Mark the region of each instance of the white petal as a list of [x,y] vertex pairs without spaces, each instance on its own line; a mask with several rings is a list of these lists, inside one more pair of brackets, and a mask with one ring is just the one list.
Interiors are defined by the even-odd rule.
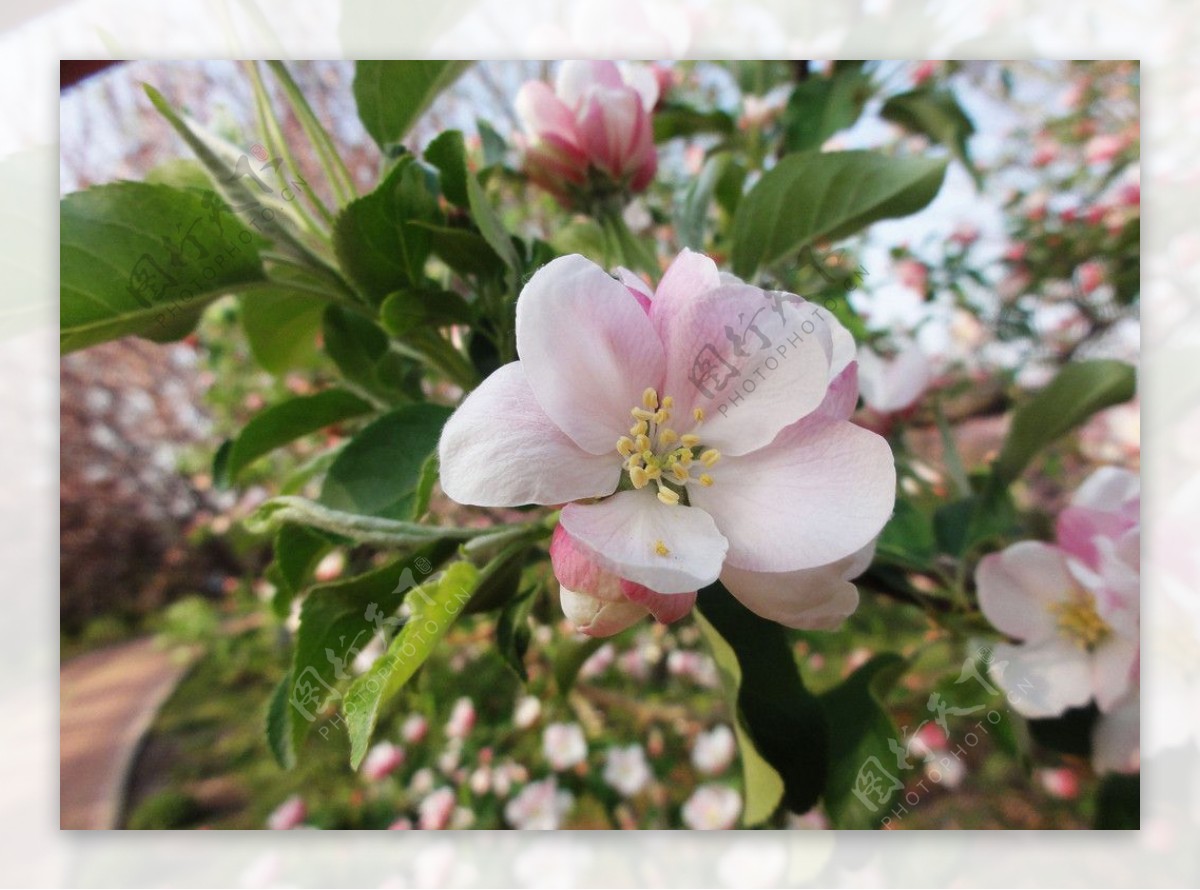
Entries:
[[1089,654],[1069,642],[1053,639],[1041,643],[1016,646],[999,643],[995,648],[991,671],[993,676],[1006,692],[1007,701],[1018,713],[1031,718],[1056,717],[1070,708],[1085,706],[1092,697],[1092,672]]
[[[594,551],[601,567],[623,578],[664,594],[687,593],[711,584],[719,575],[728,545],[708,513],[694,507],[662,504],[648,487],[638,491],[624,491],[595,504],[569,504],[562,512],[560,522],[571,536]],[[667,552],[659,553],[659,543]]]
[[789,627],[808,630],[832,630],[839,626],[857,607],[859,600],[857,589],[848,579],[857,576],[869,565],[876,547],[873,541],[857,553],[830,565],[788,573],[772,573],[750,572],[726,566],[720,579],[733,595],[752,611],[763,617]]
[[583,451],[551,421],[535,400],[520,361],[500,367],[469,395],[444,426],[439,446],[441,485],[447,496],[460,503],[488,507],[518,506],[531,503],[548,505],[610,494],[616,488],[621,472],[620,460],[616,453],[597,456]]
[[557,72],[555,80],[555,92],[573,110],[578,108],[593,89],[598,87],[619,88],[625,84],[615,63],[611,61],[581,60],[568,60],[562,62]]
[[1100,773],[1112,771],[1126,773],[1137,772],[1140,768],[1140,695],[1135,694],[1128,697],[1109,713],[1101,715],[1093,732],[1093,749],[1092,756],[1094,769]]
[[630,62],[619,62],[618,67],[625,84],[633,88],[640,96],[644,109],[648,112],[653,110],[659,99],[659,88],[658,81],[652,69],[647,65]]
[[1067,599],[1075,588],[1062,553],[1055,547],[1036,541],[1022,541],[998,553],[989,555],[980,562],[976,572],[979,605],[984,615],[994,627],[1006,634],[1021,640],[1037,642],[1057,636],[1057,622],[1049,606]]
[[855,553],[879,534],[894,507],[895,475],[892,453],[884,438],[847,422],[804,422],[791,427],[767,448],[739,457],[723,457],[710,471],[715,483],[711,487],[687,486],[691,503],[709,512],[729,542],[728,565],[749,571],[786,572],[823,566]]
[[1093,676],[1093,686],[1097,704],[1101,711],[1108,712],[1125,696],[1134,680],[1134,667],[1138,659],[1139,649],[1136,638],[1131,640],[1113,634],[1099,645],[1092,654]]
[[644,607],[630,601],[607,602],[585,594],[581,594],[560,586],[560,602],[566,617],[579,631],[590,636],[600,637],[611,636],[631,626],[649,615],[649,610]]
[[1104,466],[1093,472],[1077,490],[1071,500],[1072,506],[1086,508],[1108,512],[1119,512],[1126,508],[1136,499],[1140,499],[1140,477],[1135,473],[1118,467]]
[[677,307],[695,300],[701,295],[722,285],[722,277],[714,261],[706,255],[685,248],[676,257],[664,273],[653,296],[654,301],[661,304],[652,311],[652,317],[661,336],[664,319],[669,317],[665,311],[670,303]]
[[665,354],[648,317],[629,290],[591,262],[576,254],[556,259],[540,269],[524,287],[516,307],[517,349],[536,399],[555,424],[585,450],[595,454],[614,453],[617,440],[632,424],[629,409],[641,405],[642,394],[647,387],[659,388],[665,372]]

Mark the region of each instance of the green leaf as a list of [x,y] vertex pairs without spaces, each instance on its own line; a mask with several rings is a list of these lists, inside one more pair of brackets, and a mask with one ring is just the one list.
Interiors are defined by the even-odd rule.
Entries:
[[697,600],[698,622],[716,661],[730,705],[742,760],[746,798],[743,821],[747,827],[763,823],[773,814],[781,802],[794,812],[804,813],[814,805],[825,787],[829,748],[826,719],[819,701],[805,688],[783,628],[746,610],[719,582],[700,591]]
[[521,264],[512,239],[488,199],[482,187],[475,176],[468,173],[466,179],[467,190],[471,215],[482,236],[509,269],[516,273],[520,268]]
[[394,336],[402,338],[420,327],[443,327],[451,325],[469,323],[473,317],[471,310],[462,297],[454,292],[418,289],[408,289],[390,294],[381,307],[380,319],[385,328]]
[[390,154],[436,97],[456,80],[469,66],[471,62],[440,60],[363,60],[356,63],[353,91],[359,115],[366,130],[384,152]]
[[1053,380],[1014,412],[1011,427],[1001,452],[992,469],[999,484],[1007,485],[1017,478],[1040,450],[1085,421],[1096,412],[1131,399],[1136,392],[1136,372],[1133,366],[1117,360],[1073,361],[1064,367]]
[[852,126],[858,119],[870,91],[870,79],[859,69],[849,69],[829,78],[815,77],[798,83],[792,92],[782,118],[784,147],[787,153],[818,149],[833,135]]
[[259,534],[274,530],[282,523],[293,522],[339,535],[360,543],[391,547],[401,547],[425,544],[440,540],[465,540],[496,532],[495,528],[464,528],[452,526],[434,526],[334,510],[316,502],[296,496],[283,496],[270,499],[260,506],[242,522],[251,533]]
[[610,640],[599,637],[587,637],[581,640],[568,640],[558,646],[554,658],[553,671],[559,695],[566,698],[574,684],[580,670],[587,659]]
[[183,317],[190,323],[207,303],[239,287],[265,281],[258,252],[267,242],[243,225],[214,192],[155,184],[123,182],[95,187],[65,196],[60,204],[60,342],[64,353],[131,334],[150,335],[168,332],[180,337],[187,331],[171,325]]
[[733,227],[732,261],[734,274],[749,280],[761,266],[769,266],[789,258],[819,240],[837,241],[879,220],[907,216],[925,207],[936,196],[945,175],[946,161],[926,158],[893,158],[869,151],[806,152],[787,155],[762,177],[739,204]]
[[491,167],[504,164],[508,150],[508,145],[505,139],[484,119],[477,119],[476,123],[481,142],[484,167]]
[[404,600],[412,610],[411,616],[392,641],[386,652],[370,669],[351,684],[342,703],[351,744],[351,767],[357,770],[365,755],[382,707],[395,696],[430,655],[434,647],[447,632],[473,594],[479,574],[474,565],[464,561],[450,565],[439,579],[409,590]]
[[1095,826],[1097,830],[1137,830],[1141,828],[1140,815],[1140,774],[1128,775],[1113,773],[1103,777],[1097,792]]
[[311,363],[318,352],[317,339],[321,329],[322,316],[328,301],[281,287],[261,290],[241,297],[241,322],[255,360],[270,373],[280,375],[291,369]]
[[295,764],[295,748],[293,741],[289,703],[292,689],[290,670],[276,687],[270,698],[266,718],[266,734],[269,747],[278,765],[284,769],[292,769]]
[[438,456],[436,452],[430,455],[423,464],[413,498],[413,504],[410,517],[413,521],[418,521],[428,512],[432,495],[433,489],[440,476],[440,466]]
[[380,417],[358,433],[339,454],[326,475],[319,501],[323,506],[350,513],[396,519],[410,518],[426,460],[436,449],[442,428],[452,412],[450,408],[429,403],[406,406]]
[[877,554],[882,561],[917,570],[926,569],[935,556],[937,543],[930,519],[910,502],[903,499],[898,499],[892,516],[877,541]]
[[502,610],[496,622],[496,641],[499,652],[506,662],[523,682],[528,682],[528,675],[524,661],[532,636],[532,632],[529,623],[529,616],[535,597],[536,588],[532,588],[520,596],[513,598]]
[[278,584],[272,603],[272,609],[279,618],[286,618],[295,595],[300,592],[320,561],[332,547],[330,539],[324,534],[303,526],[289,523],[281,526],[276,534],[274,545],[274,563],[278,571]]
[[334,248],[343,268],[360,292],[372,303],[377,305],[390,293],[401,288],[421,285],[425,279],[424,268],[430,252],[430,234],[425,228],[414,223],[440,224],[442,216],[423,169],[410,155],[400,159],[374,191],[348,204],[337,217],[333,231]]
[[460,207],[467,207],[469,203],[467,192],[466,179],[468,171],[465,145],[462,133],[456,130],[447,130],[438,135],[425,149],[424,156],[427,161],[439,170],[441,191],[448,201]]
[[303,602],[291,669],[288,708],[292,750],[297,751],[310,726],[318,720],[329,703],[341,699],[340,686],[350,680],[350,664],[393,615],[409,591],[425,579],[434,561],[446,558],[444,547],[440,552],[424,551],[409,558],[396,560],[365,574],[313,588]]
[[860,786],[860,775],[898,772],[888,742],[899,737],[883,703],[884,696],[907,666],[906,660],[895,653],[884,653],[874,657],[836,687],[819,697],[829,722],[830,739],[834,740],[824,796],[826,810],[835,829],[877,828],[896,789],[889,792],[884,800],[869,796],[865,801],[854,793]]
[[654,141],[660,143],[675,138],[707,133],[730,135],[736,131],[736,122],[732,116],[721,110],[703,110],[677,103],[666,103],[653,114]]
[[490,277],[503,273],[505,264],[481,235],[469,229],[421,224],[430,234],[431,250],[449,267],[460,274]]
[[262,410],[246,425],[227,451],[222,452],[219,460],[214,462],[214,478],[218,485],[224,487],[232,484],[243,470],[259,458],[301,437],[348,419],[369,413],[374,410],[371,404],[344,390],[330,389],[312,395],[296,397]]
[[326,351],[348,383],[361,391],[389,404],[407,401],[410,395],[400,386],[393,369],[388,365],[391,355],[387,334],[376,324],[363,316],[331,304],[326,308],[323,320],[323,340]]
[[881,109],[881,117],[917,134],[925,135],[935,142],[945,145],[966,168],[978,188],[982,186],[982,176],[970,156],[967,145],[968,140],[975,132],[975,127],[950,90],[922,87],[917,89],[890,97]]
[[697,250],[703,250],[705,246],[705,237],[709,211],[716,189],[733,162],[733,155],[729,152],[717,152],[708,158],[697,177],[687,187],[679,204],[676,219],[679,240],[682,245]]

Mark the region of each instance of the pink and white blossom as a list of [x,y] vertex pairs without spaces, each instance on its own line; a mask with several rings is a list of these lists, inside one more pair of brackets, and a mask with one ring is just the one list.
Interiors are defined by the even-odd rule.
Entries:
[[718,775],[724,772],[730,765],[736,752],[736,741],[732,731],[727,725],[721,724],[706,732],[701,732],[694,741],[691,755],[692,763],[699,772],[709,775]]
[[290,830],[299,827],[307,816],[307,808],[303,799],[298,795],[291,795],[272,811],[267,820],[267,828],[273,830]]
[[413,714],[406,718],[401,728],[401,736],[404,741],[409,744],[418,744],[424,739],[428,732],[428,722],[424,716],[420,714]]
[[557,771],[563,771],[571,768],[584,761],[587,755],[587,745],[582,728],[577,723],[552,723],[546,727],[543,733],[543,752],[551,768]]
[[1127,696],[1136,692],[1139,659],[1140,523],[1140,487],[1136,474],[1114,468],[1101,468],[1085,481],[1057,521],[1058,546],[1026,540],[982,559],[976,574],[980,607],[994,627],[1020,641],[1019,645],[997,644],[991,673],[1009,694],[1009,701],[1018,712],[1033,718],[1050,717],[1095,701],[1102,715],[1110,715]]
[[528,695],[521,698],[515,706],[513,720],[515,726],[520,729],[527,729],[534,725],[540,717],[542,708],[540,700],[536,696]]
[[534,274],[518,299],[516,332],[519,360],[501,368],[469,395],[445,426],[439,448],[443,489],[455,501],[476,506],[565,505],[550,549],[565,614],[586,634],[611,635],[650,614],[666,623],[688,613],[697,590],[719,579],[749,608],[774,620],[806,628],[848,614],[847,580],[886,521],[894,503],[895,472],[890,448],[882,438],[848,422],[858,396],[853,339],[834,319],[798,297],[725,281],[710,258],[685,250],[667,270],[656,290],[624,274],[620,282],[577,254],[556,259]]
[[454,810],[456,801],[455,794],[450,788],[444,787],[435,790],[422,800],[418,806],[418,825],[421,830],[441,830],[447,828]]
[[469,735],[475,723],[476,713],[472,701],[466,697],[461,697],[455,702],[446,725],[446,734],[452,739],[464,739]]
[[569,791],[559,789],[554,777],[527,785],[516,797],[509,801],[505,808],[505,818],[515,828],[522,830],[556,830],[575,802],[573,796]]
[[362,766],[362,771],[365,777],[372,781],[379,781],[387,777],[404,762],[405,754],[403,749],[387,741],[375,744],[368,752]]
[[648,67],[631,65],[620,66],[610,61],[564,61],[559,68],[553,89],[541,80],[526,82],[517,94],[515,106],[526,136],[525,167],[531,179],[569,204],[595,184],[590,180],[599,174],[613,185],[636,193],[645,189],[658,169],[650,116],[659,96],[658,80]]
[[605,767],[603,775],[605,782],[625,797],[633,797],[642,791],[652,780],[653,776],[641,745],[635,743],[627,746],[610,748],[607,753]]
[[682,819],[689,828],[696,830],[725,830],[733,827],[741,811],[742,801],[737,791],[722,785],[714,784],[706,784],[697,788],[682,806]]
[[867,406],[882,414],[897,413],[915,404],[929,387],[933,374],[931,362],[915,342],[905,341],[893,358],[884,358],[867,346],[860,347],[857,354],[859,383],[863,399]]

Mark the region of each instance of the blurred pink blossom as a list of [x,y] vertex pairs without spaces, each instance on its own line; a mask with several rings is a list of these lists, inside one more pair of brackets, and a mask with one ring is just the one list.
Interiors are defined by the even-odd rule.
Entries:
[[682,806],[682,816],[684,823],[690,828],[696,830],[725,830],[733,827],[741,811],[742,801],[737,791],[722,785],[714,784],[706,784],[697,788]]
[[518,795],[508,802],[505,808],[505,818],[513,827],[523,830],[556,830],[573,805],[574,799],[570,792],[558,788],[556,780],[552,777],[547,779],[527,785]]
[[1037,770],[1037,778],[1040,785],[1053,797],[1066,800],[1072,800],[1079,796],[1080,782],[1078,774],[1073,770],[1066,768],[1049,768]]
[[422,800],[418,807],[418,825],[421,830],[444,830],[448,825],[456,803],[455,793],[449,788],[443,787],[435,790]]
[[460,697],[455,703],[453,707],[445,729],[447,735],[453,739],[464,739],[469,735],[475,724],[476,714],[472,701],[466,697]]
[[1085,161],[1090,164],[1103,164],[1108,163],[1115,159],[1125,147],[1126,143],[1125,138],[1117,134],[1103,134],[1092,137],[1085,146],[1084,151]]
[[386,777],[403,763],[405,758],[405,753],[403,749],[387,741],[375,744],[368,752],[362,766],[363,775],[370,781],[379,781]]
[[307,808],[304,801],[298,794],[294,794],[282,802],[267,818],[267,827],[272,830],[292,830],[302,824],[307,815]]
[[719,775],[728,768],[736,752],[736,742],[733,732],[727,725],[720,724],[705,732],[701,732],[694,741],[691,755],[692,763],[699,772],[709,775]]
[[1103,264],[1096,261],[1089,261],[1081,264],[1075,269],[1075,278],[1078,285],[1083,294],[1088,295],[1092,293],[1104,283],[1106,275]]
[[540,700],[536,696],[528,695],[519,699],[514,709],[513,723],[518,729],[527,729],[534,725],[540,717],[542,708]]
[[653,777],[641,745],[635,743],[628,746],[610,748],[606,755],[606,762],[603,776],[606,783],[626,797],[633,797],[643,790],[649,783]]
[[406,743],[413,744],[418,744],[425,738],[428,732],[428,722],[424,716],[419,714],[411,714],[403,723],[401,729],[401,736]]
[[552,769],[559,771],[567,770],[584,761],[587,756],[587,745],[582,728],[576,723],[551,723],[543,730],[543,753]]

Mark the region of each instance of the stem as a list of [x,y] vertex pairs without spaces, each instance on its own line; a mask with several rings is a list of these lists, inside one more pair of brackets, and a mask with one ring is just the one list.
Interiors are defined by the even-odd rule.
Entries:
[[973,493],[958,450],[957,444],[941,406],[940,400],[935,400],[933,407],[936,421],[943,445],[946,468],[960,496],[967,497]]

